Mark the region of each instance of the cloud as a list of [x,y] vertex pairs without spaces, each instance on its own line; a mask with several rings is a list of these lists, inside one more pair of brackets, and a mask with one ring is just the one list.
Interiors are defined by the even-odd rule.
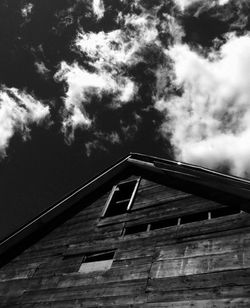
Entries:
[[191,5],[195,3],[207,4],[211,6],[218,5],[223,5],[227,4],[230,0],[198,0],[175,0],[175,3],[182,9],[180,10],[184,10]]
[[218,4],[220,5],[224,5],[228,3],[228,2],[232,0],[218,0]]
[[182,10],[186,10],[184,9],[194,3],[201,2],[201,0],[175,0],[176,3]]
[[45,77],[47,77],[50,71],[45,65],[44,62],[40,61],[41,62],[35,62],[34,64],[37,72]]
[[92,5],[93,11],[97,18],[98,19],[100,19],[104,16],[105,10],[104,4],[102,0],[93,0]]
[[158,31],[156,25],[156,20],[149,15],[136,15],[130,14],[123,17],[123,28],[105,33],[103,31],[96,33],[92,32],[88,33],[83,32],[79,33],[75,41],[75,45],[82,55],[83,59],[87,57],[88,63],[91,67],[87,69],[77,63],[69,64],[65,62],[61,63],[60,68],[55,76],[56,80],[65,82],[64,113],[63,130],[69,142],[74,139],[74,133],[76,128],[86,129],[91,127],[93,120],[90,115],[86,112],[86,105],[90,104],[93,97],[101,99],[105,94],[111,96],[108,108],[119,108],[128,103],[133,101],[137,93],[138,86],[132,77],[128,75],[128,68],[143,60],[140,52],[148,45],[157,44]]
[[[186,45],[175,45],[167,52],[174,61],[174,72],[176,77],[173,81],[174,85],[182,91],[181,96],[173,95],[169,98],[159,94],[155,107],[166,115],[166,120],[161,129],[163,135],[167,136],[171,135],[171,141],[174,147],[177,159],[191,163],[200,164],[213,169],[224,167],[230,172],[239,176],[246,176],[250,174],[250,89],[250,53],[250,39],[248,35],[238,37],[230,35],[227,41],[218,52],[211,52],[207,59]],[[164,89],[158,89],[159,93],[164,93]]]
[[78,64],[69,65],[62,61],[60,69],[54,77],[59,81],[65,80],[67,84],[67,88],[65,100],[65,109],[66,115],[63,121],[63,129],[67,136],[70,142],[74,137],[74,132],[76,128],[89,128],[93,121],[87,113],[85,109],[86,104],[90,104],[90,97],[94,95],[100,97],[105,93],[113,93],[117,95],[116,99],[119,103],[123,103],[129,101],[134,92],[135,87],[132,81],[125,77],[118,77],[115,79],[112,75],[107,72],[90,73]]
[[[78,127],[84,127],[89,128],[92,122],[82,106],[82,102],[87,101],[87,94],[95,89],[99,89],[103,88],[104,84],[103,80],[98,75],[89,73],[77,64],[69,65],[65,62],[62,62],[59,70],[55,76],[56,80],[61,81],[66,81],[67,85],[66,96],[64,100],[65,104],[65,110],[67,113],[63,121],[63,130],[66,131],[69,127],[73,129],[73,131]],[[69,138],[73,138],[72,132]]]
[[15,133],[20,133],[24,140],[28,138],[30,130],[30,125],[35,124],[39,125],[45,119],[49,116],[50,112],[48,106],[44,106],[40,101],[35,100],[35,98],[23,91],[19,91],[15,88],[2,87],[0,90],[0,156],[4,157],[11,138],[13,137]]
[[121,141],[119,136],[117,132],[111,132],[110,134],[106,134],[104,135],[106,140],[113,144],[119,144]]
[[158,35],[158,31],[156,27],[156,21],[148,15],[129,15],[124,16],[124,29],[120,29],[105,33],[103,31],[96,33],[79,33],[76,41],[76,45],[82,53],[88,56],[92,62],[93,67],[99,70],[110,70],[114,73],[120,72],[121,66],[125,65],[130,66],[139,60],[139,51],[148,44],[155,43]]
[[34,5],[35,4],[30,3],[26,3],[28,4],[25,4],[21,10],[21,13],[24,18],[28,18],[29,16],[32,12]]
[[93,151],[98,149],[104,151],[104,152],[108,150],[103,146],[99,140],[93,140],[95,141],[87,142],[85,144],[85,148],[87,157],[90,157]]
[[86,142],[85,145],[86,154],[88,157],[92,154],[93,150],[97,150],[98,149],[102,151],[108,151],[107,147],[103,144],[106,142],[113,144],[113,145],[122,143],[118,134],[118,133],[113,131],[109,133],[104,133],[99,131],[100,132],[95,132],[95,139],[92,141]]

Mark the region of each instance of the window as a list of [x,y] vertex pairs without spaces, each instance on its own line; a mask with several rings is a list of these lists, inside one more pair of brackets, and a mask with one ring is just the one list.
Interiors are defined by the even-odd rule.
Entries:
[[102,217],[108,217],[123,214],[125,213],[131,208],[133,200],[135,196],[136,191],[139,184],[139,179],[138,179],[130,181],[122,182],[115,186],[113,188],[105,206],[104,211]]
[[216,209],[211,211],[211,218],[214,219],[212,218],[217,218],[219,217],[231,215],[238,214],[240,213],[240,209],[236,208],[229,207],[225,207],[225,208]]
[[153,222],[144,224],[136,225],[128,226],[130,227],[125,227],[123,233],[124,236],[129,235],[130,235],[142,232],[148,232],[152,230],[160,229],[169,227],[173,226],[177,226],[178,219],[176,218],[172,219],[170,219],[158,221]]
[[126,235],[135,234],[140,232],[144,232],[148,231],[148,224],[143,224],[139,225],[136,225],[128,227],[126,227],[124,231],[124,235]]
[[201,213],[197,213],[181,217],[181,224],[191,223],[194,222],[206,220],[208,219],[208,212],[199,212]]
[[154,222],[151,223],[150,231],[151,230],[153,230],[165,228],[173,226],[176,226],[178,222],[178,219],[176,218],[172,219],[163,220]]
[[86,254],[79,269],[80,274],[81,273],[88,273],[102,271],[106,271],[110,269],[112,265],[115,251],[111,250],[113,251],[107,251],[91,253],[92,254]]

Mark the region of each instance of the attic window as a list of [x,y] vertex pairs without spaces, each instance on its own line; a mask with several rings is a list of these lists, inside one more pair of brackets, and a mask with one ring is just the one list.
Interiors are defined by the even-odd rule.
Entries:
[[137,180],[133,180],[119,183],[119,184],[114,186],[108,199],[103,213],[102,217],[108,217],[123,214],[127,212],[131,207],[134,199],[137,188],[139,184],[139,179],[135,179]]
[[115,251],[111,250],[113,251],[105,251],[88,254],[86,254],[80,267],[79,270],[80,273],[89,273],[93,272],[106,271],[110,269],[112,265]]
[[226,207],[224,208],[216,209],[211,211],[211,218],[216,218],[224,216],[238,214],[240,213],[240,209],[230,207]]
[[178,222],[178,219],[176,218],[172,219],[162,220],[159,221],[153,222],[151,224],[150,230],[153,230],[165,228],[173,226],[176,226]]
[[146,232],[148,229],[148,224],[142,224],[140,225],[136,225],[128,227],[126,227],[124,231],[124,235],[136,234],[137,233],[142,232]]
[[209,219],[208,218],[208,212],[199,212],[201,213],[196,213],[194,214],[181,217],[181,224],[183,224],[195,222],[205,220]]

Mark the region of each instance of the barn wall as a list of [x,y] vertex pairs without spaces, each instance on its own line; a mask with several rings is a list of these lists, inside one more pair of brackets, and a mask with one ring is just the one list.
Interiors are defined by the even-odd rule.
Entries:
[[[0,269],[0,307],[20,307],[25,308],[56,307],[181,307],[250,307],[250,225],[249,214],[241,213],[208,220],[193,222],[145,232],[122,236],[123,227],[141,224],[149,224],[160,220],[175,218],[224,207],[228,205],[229,199],[221,193],[212,192],[188,185],[180,185],[171,180],[161,182],[144,175],[141,181],[131,213],[100,219],[106,201],[109,195],[110,190],[48,234]],[[78,272],[84,254],[115,248],[115,256],[111,269],[105,272],[82,274]],[[237,200],[233,200],[234,205],[238,207]]]

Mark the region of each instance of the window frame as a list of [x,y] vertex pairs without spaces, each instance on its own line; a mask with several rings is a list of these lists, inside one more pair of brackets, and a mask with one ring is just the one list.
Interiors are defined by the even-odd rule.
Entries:
[[[125,214],[126,213],[130,211],[137,191],[140,183],[141,177],[137,177],[139,178],[128,180],[122,181],[112,187],[112,189],[106,202],[102,213],[101,218],[106,218],[111,217],[113,216],[106,216],[106,214],[111,203],[113,197],[119,186],[130,182],[135,182],[135,185],[132,193],[128,204],[126,210]],[[114,216],[123,215],[121,214],[116,214],[118,215],[114,215]]]

